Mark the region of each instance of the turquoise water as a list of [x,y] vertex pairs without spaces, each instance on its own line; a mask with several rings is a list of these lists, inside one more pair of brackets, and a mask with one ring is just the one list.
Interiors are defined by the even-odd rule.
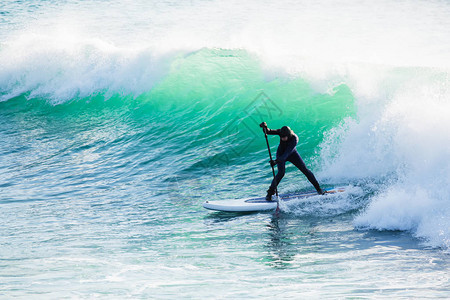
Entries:
[[[194,299],[227,298],[444,298],[449,296],[450,191],[449,84],[449,5],[443,2],[383,1],[376,4],[347,1],[336,3],[281,2],[163,1],[108,2],[107,1],[3,1],[0,10],[0,298],[116,298]],[[300,137],[298,150],[323,187],[346,186],[346,193],[282,203],[280,213],[231,214],[206,211],[202,206],[203,201],[264,195],[272,177],[265,140],[258,124],[264,120],[274,129],[288,124]],[[283,192],[308,191],[313,186],[291,165],[279,188]],[[273,153],[279,140],[269,137]]]

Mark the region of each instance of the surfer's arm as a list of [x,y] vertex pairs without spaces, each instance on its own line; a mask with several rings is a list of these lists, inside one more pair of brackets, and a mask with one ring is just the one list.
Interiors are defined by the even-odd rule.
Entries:
[[270,135],[280,135],[281,131],[280,129],[273,130],[268,128],[266,122],[262,122],[259,126],[262,128],[263,128],[264,133]]
[[266,131],[267,134],[270,135],[280,135],[280,131],[282,130],[278,129],[275,130],[267,128]]

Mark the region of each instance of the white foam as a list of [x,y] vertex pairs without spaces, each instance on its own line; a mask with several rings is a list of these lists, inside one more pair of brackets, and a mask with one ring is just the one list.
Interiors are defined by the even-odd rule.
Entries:
[[425,189],[419,185],[413,185],[408,188],[402,183],[392,186],[386,191],[375,197],[365,212],[355,219],[355,225],[360,228],[365,228],[381,230],[403,230],[412,232],[415,236],[424,240],[426,244],[435,247],[442,247],[447,250],[450,245],[450,222],[449,218],[450,210],[447,202],[444,193],[440,191],[436,192]]
[[151,89],[168,70],[171,53],[157,55],[149,49],[138,49],[120,48],[99,39],[87,39],[77,35],[64,32],[60,34],[27,34],[9,42],[7,46],[0,53],[0,60],[2,67],[0,71],[1,90],[5,91],[0,100],[6,100],[26,92],[31,92],[29,98],[41,97],[50,99],[52,103],[56,104],[74,99],[89,97],[99,93],[105,93],[107,98],[113,93],[138,95]]
[[292,199],[288,201],[280,201],[280,207],[283,212],[303,216],[329,217],[347,213],[352,210],[359,209],[361,204],[359,201],[355,201],[356,198],[361,198],[363,192],[361,188],[348,185],[350,186],[345,186],[345,192],[335,193],[337,194],[320,195],[314,196],[304,199]]
[[395,90],[390,92],[391,98],[382,99],[375,103],[360,101],[359,120],[348,119],[341,126],[330,131],[323,145],[321,155],[326,176],[338,178],[346,177],[356,179],[370,178],[379,182],[384,178],[380,193],[375,196],[365,212],[354,221],[357,227],[385,230],[408,230],[431,246],[448,248],[450,236],[449,230],[450,208],[448,197],[450,193],[450,125],[450,102],[448,98],[450,87],[447,77],[437,72],[433,77],[426,74],[407,75]]

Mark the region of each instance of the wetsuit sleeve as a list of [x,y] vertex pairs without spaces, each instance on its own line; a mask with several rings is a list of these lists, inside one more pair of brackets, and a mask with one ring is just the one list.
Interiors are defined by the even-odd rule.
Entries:
[[275,130],[267,128],[267,134],[270,135],[280,135],[281,131],[281,129],[277,129]]
[[294,134],[292,139],[289,140],[285,150],[277,159],[277,160],[282,161],[284,162],[294,150],[298,142],[298,136]]

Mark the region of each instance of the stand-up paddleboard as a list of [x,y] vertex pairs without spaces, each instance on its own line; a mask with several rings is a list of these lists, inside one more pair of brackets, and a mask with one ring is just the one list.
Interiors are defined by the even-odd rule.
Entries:
[[[207,201],[203,202],[203,207],[207,209],[218,211],[231,212],[249,212],[264,211],[275,210],[277,207],[277,201],[266,201],[264,196],[258,198],[236,199],[227,200]],[[288,201],[298,199],[302,199],[314,196],[320,196],[315,192],[306,192],[304,193],[300,193],[288,194],[280,195],[280,201]],[[345,192],[345,188],[339,187],[327,191],[327,194],[333,194],[338,193]]]

